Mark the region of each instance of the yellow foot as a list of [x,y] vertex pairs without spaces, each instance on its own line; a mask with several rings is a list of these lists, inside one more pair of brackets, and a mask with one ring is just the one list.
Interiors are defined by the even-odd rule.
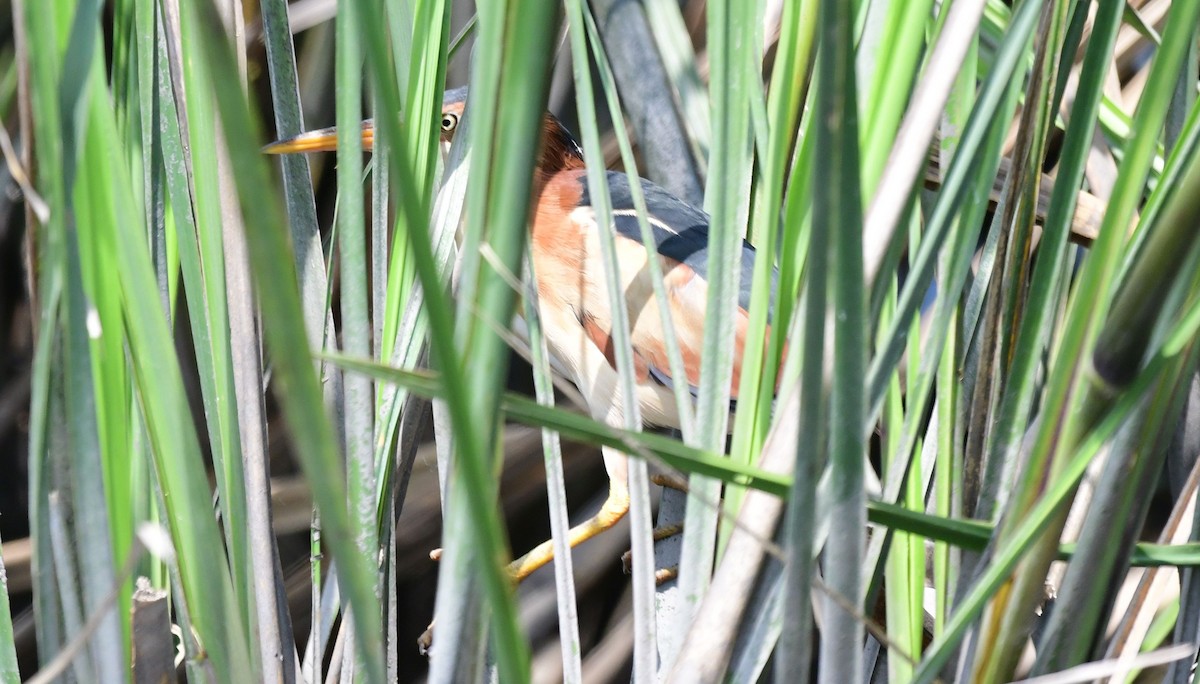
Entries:
[[427,628],[419,637],[417,641],[419,652],[422,656],[428,656],[432,646],[434,622],[431,622]]
[[[678,574],[678,566],[673,566],[666,568],[656,569],[654,574],[656,586],[660,586],[677,578]],[[628,551],[622,555],[622,560],[623,572],[627,575],[631,574],[632,570],[631,564],[632,562],[632,553]]]
[[[657,527],[652,530],[652,538],[654,542],[659,542],[682,533],[684,526],[680,523]],[[665,569],[656,570],[656,580],[659,585],[673,578],[677,575],[677,567]],[[626,575],[631,574],[632,551],[626,551],[622,556],[622,567],[623,571]]]
[[680,479],[669,475],[661,474],[654,474],[650,479],[654,484],[686,493],[688,490],[688,486],[686,480]]
[[652,532],[652,537],[655,542],[661,541],[663,540],[682,533],[683,529],[682,523],[661,526],[653,529]]

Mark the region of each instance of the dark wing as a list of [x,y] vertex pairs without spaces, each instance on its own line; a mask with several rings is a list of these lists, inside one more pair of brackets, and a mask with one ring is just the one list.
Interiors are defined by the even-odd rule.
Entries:
[[[678,199],[651,182],[643,180],[642,184],[655,245],[663,271],[672,326],[679,344],[688,384],[694,395],[697,391],[707,306],[709,215]],[[626,290],[634,350],[640,371],[661,384],[671,387],[672,383],[661,323],[646,269],[641,268],[639,274]],[[621,265],[644,265],[646,253],[626,174],[610,171],[608,175],[618,254]],[[755,249],[744,241],[740,257],[739,314],[736,318],[734,371],[732,381],[732,397],[737,396],[755,256]],[[589,331],[596,343],[608,353],[610,347],[607,332],[611,319],[606,302],[593,301],[594,310],[602,308]],[[591,206],[585,178],[580,177],[583,189],[582,206]],[[772,308],[777,275],[772,273]]]

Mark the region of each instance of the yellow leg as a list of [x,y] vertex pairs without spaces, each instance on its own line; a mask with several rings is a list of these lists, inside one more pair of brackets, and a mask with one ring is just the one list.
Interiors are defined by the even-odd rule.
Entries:
[[[568,543],[571,548],[611,528],[625,516],[629,509],[629,493],[625,482],[614,479],[610,481],[609,495],[596,515],[590,519],[570,529],[568,533]],[[554,557],[553,540],[547,540],[510,564],[508,568],[511,577],[519,583],[535,571],[550,562]]]

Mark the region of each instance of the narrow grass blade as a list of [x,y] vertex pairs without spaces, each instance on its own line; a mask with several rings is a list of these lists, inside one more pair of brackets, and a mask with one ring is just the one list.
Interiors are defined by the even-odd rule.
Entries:
[[[863,597],[862,562],[865,549],[866,506],[864,484],[865,437],[861,428],[867,409],[864,392],[867,335],[862,243],[863,235],[857,106],[851,8],[847,4],[830,0],[820,6],[817,108],[817,158],[824,160],[826,176],[836,187],[831,191],[814,188],[814,222],[829,230],[830,300],[834,315],[832,373],[839,380],[832,385],[830,397],[829,471],[832,485],[831,528],[825,551],[825,574],[830,591],[857,606]],[[861,622],[842,608],[838,601],[828,597],[822,602],[824,616],[820,674],[821,682],[860,681],[862,662],[857,651],[865,633]]]
[[[59,335],[62,382],[73,389],[62,393],[66,443],[58,458],[66,473],[53,487],[61,489],[63,515],[75,510],[94,511],[72,527],[58,530],[64,536],[55,543],[55,568],[62,582],[62,570],[72,568],[80,557],[95,561],[95,572],[69,578],[78,584],[69,589],[82,602],[75,607],[90,612],[107,592],[113,579],[112,534],[104,484],[112,478],[105,468],[105,450],[116,460],[123,454],[122,407],[127,406],[124,353],[119,332],[119,297],[113,282],[101,272],[82,269],[112,244],[105,239],[110,217],[89,175],[78,173],[89,161],[89,150],[94,153],[97,134],[87,128],[90,101],[102,88],[103,67],[97,42],[99,3],[82,3],[70,20],[46,7],[35,10],[40,22],[57,22],[60,32],[69,25],[68,46],[59,64],[43,64],[39,86],[53,88],[50,97],[57,97],[63,109],[62,129],[51,132],[48,125],[59,112],[49,112],[43,99],[38,123],[40,133],[61,138],[61,158],[48,160],[48,173],[61,172],[60,201],[70,201],[85,211],[79,222],[64,204],[48,229],[61,231],[60,244],[65,245],[63,317],[59,325],[43,329],[43,335]],[[116,615],[108,614],[102,622],[97,641],[84,666],[92,673],[116,678],[124,671],[122,627]],[[57,84],[47,83],[48,69],[62,68]],[[98,217],[86,213],[91,202],[99,202]],[[113,325],[102,335],[100,319]],[[70,609],[68,593],[64,593],[63,608]]]
[[[57,579],[57,588],[61,594],[63,607],[62,618],[65,631],[73,641],[82,633],[84,622],[82,600],[78,590],[78,568],[75,561],[67,523],[68,513],[65,509],[58,491],[50,493],[48,502],[50,537],[50,542],[53,552],[54,571]],[[95,663],[88,657],[81,657],[77,654],[70,662],[72,672],[79,681],[93,681],[95,677]]]
[[[750,291],[747,332],[741,355],[741,380],[737,388],[738,403],[730,452],[732,457],[750,463],[757,457],[769,428],[774,400],[781,385],[780,374],[785,346],[784,339],[791,322],[791,307],[780,305],[785,298],[791,299],[790,293],[779,292],[779,247],[787,233],[796,232],[780,220],[784,214],[783,195],[795,150],[804,100],[811,77],[818,1],[787,3],[782,10],[781,27],[765,114],[755,121],[760,171],[752,201],[748,235],[756,250],[755,265],[751,282],[741,284]],[[726,509],[736,511],[740,504],[741,489],[733,488],[726,492]],[[726,539],[730,528],[725,524],[721,538]]]
[[[394,178],[389,132],[381,128],[376,131],[371,166],[372,194],[371,233],[371,319],[375,356],[408,368],[427,363],[427,326],[423,317],[424,299],[421,287],[414,287],[412,253],[400,231],[393,238],[391,210],[393,203],[392,185],[398,181],[412,186],[424,201],[436,187],[437,169],[433,167],[440,128],[416,126],[411,132],[407,154],[413,155],[416,174],[410,178]],[[404,98],[403,105],[409,119],[430,117],[432,108],[440,108],[446,62],[449,25],[449,3],[402,1],[386,2],[387,21],[391,35],[398,87]],[[375,386],[375,438],[376,496],[381,536],[393,536],[404,501],[420,435],[431,411],[427,400],[387,387]],[[438,220],[439,205],[444,199],[439,192],[431,225],[439,269],[445,273],[450,241],[460,219],[456,214],[452,227]],[[451,659],[436,656],[459,650],[458,633],[440,628],[432,669]],[[407,645],[399,640],[393,616],[388,619],[388,667],[392,668]],[[388,579],[389,615],[400,609],[395,583]],[[378,93],[372,93],[373,109],[378,117],[386,105]],[[397,230],[424,230],[423,226],[397,221]],[[456,588],[441,585],[446,592],[457,593]],[[389,547],[389,557],[395,553],[394,542]],[[474,596],[458,596],[468,601]],[[461,194],[457,203],[461,212]]]
[[[285,155],[280,158],[286,210],[295,254],[308,341],[314,347],[321,346],[325,338],[327,281],[308,159],[306,155]],[[305,129],[296,76],[297,67],[285,0],[262,0],[260,7],[272,98],[276,137],[282,139],[299,134]]]
[[1018,443],[1035,399],[1034,389],[1038,365],[1035,360],[1039,355],[1035,350],[1048,343],[1055,299],[1050,294],[1061,287],[1061,268],[1059,264],[1066,252],[1071,207],[1074,203],[1083,174],[1088,149],[1094,130],[1101,92],[1100,86],[1107,68],[1119,25],[1117,8],[1107,7],[1096,16],[1081,74],[1081,86],[1076,96],[1067,130],[1060,166],[1039,252],[1040,257],[1034,269],[1029,295],[1029,302],[1016,341],[1009,377],[993,431],[992,450],[1001,459],[1008,458]]
[[1145,405],[1115,439],[1082,530],[1070,565],[1058,593],[1058,601],[1042,634],[1038,660],[1032,674],[1045,674],[1085,663],[1090,658],[1092,645],[1104,638],[1106,622],[1101,616],[1108,615],[1115,597],[1111,592],[1095,592],[1094,586],[1113,584],[1127,569],[1137,532],[1143,528],[1153,488],[1160,473],[1173,431],[1168,427],[1177,421],[1196,369],[1197,347],[1193,345],[1176,363],[1170,378],[1148,397]]
[[[710,151],[711,137],[710,113],[707,89],[701,77],[699,60],[679,5],[669,0],[649,0],[642,4],[667,74],[671,81],[673,91],[678,94],[680,116],[695,150],[698,181],[703,183]],[[695,204],[700,204],[702,187],[698,186],[695,194],[678,194]]]
[[[450,307],[432,261],[429,236],[418,229],[407,232],[427,300],[435,360],[446,375],[448,385],[455,390],[446,396],[461,456],[456,464],[466,490],[474,538],[481,562],[477,565],[495,618],[498,663],[503,679],[525,680],[528,667],[527,649],[517,631],[509,587],[500,567],[505,557],[503,534],[495,509],[495,491],[489,475],[494,454],[495,390],[500,378],[499,356],[505,349],[492,331],[492,324],[506,325],[513,310],[514,295],[493,271],[476,271],[480,264],[465,265],[460,298],[465,301],[462,346],[454,345]],[[473,150],[483,157],[474,162],[490,179],[504,178],[512,185],[489,205],[487,185],[478,184],[469,196],[467,239],[482,237],[484,225],[491,233],[491,246],[510,273],[521,256],[535,145],[544,104],[547,64],[545,52],[513,49],[515,45],[548,44],[557,8],[529,2],[519,13],[500,6],[480,15],[480,39],[487,59],[477,60],[470,112],[489,111],[491,126],[477,125],[472,128]],[[399,98],[394,80],[381,77],[389,68],[382,28],[365,22],[361,30],[367,44],[368,64],[378,95],[389,111],[399,111]],[[419,199],[401,185],[400,212],[411,225],[422,225],[423,216]],[[496,98],[499,79],[514,83],[515,92],[540,93],[541,97],[507,103]],[[403,146],[397,117],[390,115],[376,122],[386,128],[395,150]],[[475,317],[480,311],[499,318],[484,325],[469,325],[466,316]],[[396,173],[409,173],[411,164],[393,151]],[[476,288],[477,275],[496,286]],[[456,349],[461,349],[467,368],[459,368]],[[498,125],[506,134],[492,135]],[[493,142],[500,147],[491,155]]]
[[[84,612],[93,614],[114,583],[113,547],[105,483],[124,476],[127,465],[127,370],[118,322],[120,318],[119,284],[96,263],[113,252],[112,222],[115,217],[102,181],[85,173],[73,189],[79,218],[67,217],[67,280],[63,328],[64,380],[72,390],[66,393],[67,436],[70,449],[70,483],[65,492],[71,498],[67,509],[75,514],[71,546],[77,562],[87,559],[91,571],[78,575]],[[89,114],[73,117],[74,130],[65,140],[79,143],[69,147],[68,167],[95,168],[106,152],[119,144],[115,135],[105,141],[100,131],[84,129],[84,122],[91,118],[89,98],[97,97],[104,70],[95,42],[98,29],[94,22],[100,6],[80,6],[72,26],[71,39],[92,49],[82,52],[68,49],[63,69],[74,69],[91,75],[79,83],[80,93],[63,95],[66,102],[78,99],[77,107]],[[123,656],[126,637],[116,613],[107,613],[89,649],[91,674],[105,679],[120,678],[129,665]]]
[[[438,644],[432,655],[430,676],[435,681],[480,679],[486,642],[487,624],[479,620],[483,591],[479,577],[470,570],[475,561],[462,486],[454,486],[453,460],[456,444],[451,416],[445,402],[434,400],[433,417],[442,513],[446,528],[443,533],[443,557],[439,569],[439,587],[434,612]],[[452,147],[445,184],[437,199],[435,238],[434,254],[440,266],[439,273],[448,280],[450,265],[460,269],[462,260],[450,260],[452,236],[461,224],[469,178],[470,136],[471,119],[469,109],[460,120],[457,141]]]
[[[712,451],[724,452],[729,426],[729,405],[734,355],[742,351],[734,348],[741,258],[749,208],[753,142],[750,120],[750,100],[758,75],[757,61],[761,55],[755,25],[756,4],[721,0],[707,4],[707,18],[713,138],[705,196],[705,208],[710,216],[707,273],[707,310],[696,417],[696,445]],[[690,480],[678,585],[685,600],[677,619],[678,630],[688,625],[709,583],[713,566],[718,512],[708,503],[718,498],[719,487],[713,482],[697,478]]]
[[[534,427],[550,429],[569,439],[612,445],[636,457],[657,458],[674,468],[689,473],[698,473],[781,497],[785,496],[792,484],[791,477],[742,466],[714,454],[689,447],[676,440],[645,432],[628,432],[612,428],[589,418],[558,408],[545,407],[521,395],[507,394],[503,401],[503,410],[508,418]],[[889,503],[870,501],[867,508],[870,522],[946,542],[968,549],[983,550],[992,538],[993,528],[990,524],[968,519],[948,519],[916,512]],[[440,379],[430,373],[406,371],[367,361],[330,356],[329,360],[348,370],[369,374],[381,381],[400,384],[417,394],[433,398],[443,396],[446,391]],[[1200,564],[1200,545],[1169,546],[1139,544],[1133,558],[1137,565],[1174,564],[1190,566]],[[1134,403],[1127,400],[1116,406],[1102,427],[1091,439],[1098,444],[1108,438],[1119,424],[1129,416]],[[1162,372],[1162,360],[1157,360],[1142,373],[1135,388],[1144,388]],[[1063,546],[1059,558],[1069,559],[1072,546]]]
[[14,684],[20,681],[20,676],[15,646],[9,594],[9,587],[2,554],[0,554],[0,682],[7,684]]
[[[783,602],[795,613],[794,618],[786,621],[780,637],[776,682],[792,681],[807,682],[811,680],[814,635],[813,630],[812,585],[816,567],[817,487],[827,459],[829,409],[825,389],[825,358],[828,279],[828,260],[815,257],[807,266],[804,298],[802,302],[804,332],[801,338],[801,362],[799,427],[795,450],[794,480],[790,493],[784,531],[788,562],[785,568]],[[815,254],[828,254],[829,231],[818,224],[810,233],[809,249]]]
[[[213,668],[225,676],[251,672],[243,638],[236,636],[242,630],[222,556],[210,553],[222,543],[210,515],[211,506],[199,452],[171,343],[155,278],[146,253],[137,247],[145,243],[145,231],[138,220],[142,213],[133,209],[132,191],[122,155],[112,155],[113,149],[121,149],[113,112],[101,81],[88,75],[104,72],[97,61],[94,71],[87,69],[73,72],[70,79],[76,88],[87,82],[94,91],[87,100],[74,100],[81,108],[73,113],[88,120],[87,141],[80,140],[85,152],[103,163],[94,165],[86,177],[86,189],[94,207],[104,207],[91,220],[96,222],[95,238],[127,246],[120,250],[98,250],[95,256],[114,254],[116,267],[107,271],[115,280],[111,294],[119,299],[123,312],[107,321],[110,332],[124,330],[137,379],[138,391],[149,418],[159,473],[164,489],[171,493],[171,521],[177,544],[189,552],[181,589],[197,600],[202,593],[208,599],[203,607],[192,613],[189,625],[214,649]],[[54,73],[41,73],[42,84],[55,98]],[[76,54],[88,54],[87,40],[76,41]],[[37,31],[54,32],[45,15]],[[46,46],[59,45],[58,38],[45,34]],[[153,367],[157,374],[153,381],[147,381],[146,367]],[[208,550],[204,556],[192,543],[199,540]],[[49,47],[44,53],[53,57],[54,49]],[[71,155],[81,149],[71,145]],[[41,114],[56,116],[43,108]]]
[[[241,599],[248,633],[255,634],[258,645],[254,667],[268,682],[295,679],[290,621],[277,605],[278,556],[271,522],[269,463],[267,452],[267,413],[263,375],[261,338],[254,301],[245,229],[237,203],[236,188],[237,181],[225,149],[223,132],[218,128],[216,141],[218,184],[221,202],[221,242],[223,246],[225,285],[228,306],[229,360],[232,377],[232,397],[236,404],[240,461],[223,463],[228,478],[223,491],[229,521],[245,520],[232,534],[235,560],[243,566],[236,569],[236,589],[246,598]],[[244,17],[240,1],[219,6],[239,64],[238,83],[246,88]]]
[[[1166,95],[1177,74],[1200,8],[1200,3],[1174,3],[1162,47],[1151,70],[1144,97],[1135,116],[1135,129],[1143,132],[1129,141],[1102,230],[1092,248],[1075,288],[1060,343],[1054,359],[1041,412],[1042,418],[1022,479],[1012,501],[1013,511],[1024,511],[1042,494],[1046,477],[1054,478],[1082,435],[1097,421],[1116,393],[1126,388],[1145,355],[1149,331],[1126,332],[1129,326],[1145,325],[1145,320],[1116,301],[1111,312],[1095,302],[1107,300],[1118,265],[1126,227],[1142,195],[1157,149],[1156,134],[1165,118],[1168,101]],[[1028,625],[1030,607],[1038,600],[1065,512],[1056,517],[1016,577],[1012,594],[996,600],[990,612],[998,621],[985,620],[985,624],[1000,628],[1004,635],[992,655],[977,662],[975,673],[990,678],[1010,678],[1023,644],[1023,630],[1015,625]],[[1178,261],[1169,257],[1164,263],[1170,270],[1144,280],[1159,285],[1165,280],[1177,278]],[[1021,515],[1007,516],[997,534],[1003,540]],[[989,644],[995,635],[990,629],[982,632],[980,639]],[[1182,203],[1179,209],[1188,215],[1192,210]]]
[[[392,144],[408,160],[406,167],[412,175],[396,180],[408,187],[402,192],[411,193],[415,215],[400,212],[396,222],[397,234],[388,253],[387,269],[388,275],[382,319],[381,347],[394,355],[401,348],[411,349],[414,338],[402,339],[397,337],[405,308],[413,295],[413,277],[418,253],[401,237],[410,231],[429,231],[429,211],[437,185],[436,160],[441,130],[438,125],[420,125],[407,128],[404,139],[392,139],[386,129],[380,131],[385,146],[377,149],[376,159],[387,154]],[[401,109],[409,122],[436,122],[440,117],[448,54],[450,7],[444,0],[432,0],[418,3],[390,3],[387,11],[392,37]],[[375,98],[381,108],[395,105],[384,103],[383,93],[377,92]],[[442,233],[434,233],[436,242]]]
[[872,12],[879,13],[875,8],[884,8],[884,16],[879,20],[881,42],[876,48],[877,53],[867,83],[859,83],[859,90],[872,105],[863,112],[863,164],[864,194],[868,195],[873,191],[891,151],[890,141],[897,139],[897,132],[921,64],[921,59],[925,46],[925,33],[932,16],[933,3],[929,0],[917,2],[872,3]]
[[311,480],[323,484],[313,489],[331,550],[339,563],[343,598],[359,626],[356,645],[367,677],[375,681],[383,677],[381,634],[374,625],[380,612],[378,600],[373,591],[375,575],[354,550],[354,529],[345,506],[346,496],[332,429],[323,409],[322,397],[307,348],[303,317],[297,292],[297,274],[292,260],[278,258],[289,251],[279,206],[258,197],[254,189],[266,184],[265,162],[257,152],[258,130],[240,93],[220,86],[236,68],[216,18],[203,6],[189,5],[185,28],[208,46],[207,92],[216,93],[216,101],[229,142],[232,165],[238,177],[239,198],[246,221],[250,256],[263,312],[263,327],[272,355],[275,379],[300,462]]
[[[53,472],[56,453],[63,453],[65,430],[62,418],[61,374],[54,330],[59,319],[64,279],[65,257],[64,232],[61,228],[66,212],[66,195],[62,171],[61,116],[56,88],[57,76],[49,50],[29,51],[28,44],[57,45],[56,27],[48,6],[38,4],[28,13],[22,0],[13,4],[17,43],[29,73],[24,95],[23,138],[32,140],[35,130],[41,130],[37,183],[48,209],[43,219],[30,227],[41,252],[41,266],[36,281],[39,294],[36,345],[33,358],[30,406],[29,518],[33,547],[31,570],[33,581],[36,636],[40,645],[39,663],[45,665],[66,641],[61,624],[62,603],[54,581],[48,502],[50,491],[55,487]],[[33,218],[33,211],[26,211],[26,218]]]
[[1142,394],[1160,380],[1170,364],[1171,357],[1158,355],[1141,370],[1126,392],[1109,408],[1103,417],[1079,444],[1042,497],[1014,526],[1014,531],[1000,547],[993,551],[989,563],[960,601],[941,636],[932,644],[914,676],[914,682],[933,682],[952,656],[955,649],[971,625],[981,614],[989,599],[1007,580],[1028,549],[1038,540],[1047,525],[1073,493],[1080,477],[1101,447],[1129,417],[1139,404]]
[[[186,39],[186,23],[172,3],[164,5],[163,28],[166,46],[164,60],[172,91],[161,90],[162,100],[174,97],[173,107],[178,120],[159,123],[171,140],[163,144],[180,157],[172,157],[170,165],[182,165],[189,183],[177,178],[172,200],[178,215],[191,207],[193,215],[180,218],[179,224],[195,231],[181,236],[181,261],[188,293],[202,392],[212,412],[206,423],[214,465],[221,514],[224,520],[247,520],[238,394],[233,361],[230,298],[238,305],[237,294],[229,291],[226,278],[237,278],[227,270],[225,229],[241,224],[235,208],[221,198],[233,195],[230,177],[221,170],[228,169],[223,130],[216,122],[212,100],[187,95],[203,88],[205,63],[186,57],[198,47]],[[223,527],[235,580],[233,584],[246,633],[257,632],[251,622],[254,613],[250,551],[246,525],[227,525]],[[260,401],[261,390],[243,387],[247,400]],[[261,412],[259,419],[247,424],[247,430],[262,430]],[[259,378],[241,375],[242,383],[257,385]],[[259,353],[257,348],[242,351],[245,360]],[[180,138],[178,151],[172,128],[177,125]],[[241,78],[234,73],[234,83],[241,84]],[[263,435],[254,436],[261,443]]]
[[[947,236],[953,216],[959,212],[969,190],[968,179],[977,177],[978,169],[971,169],[979,158],[980,146],[984,143],[1006,94],[1012,89],[1011,75],[1020,62],[1038,15],[1036,4],[1025,4],[1018,8],[995,65],[982,86],[977,102],[959,143],[958,151],[944,180],[935,205],[929,216],[921,245],[916,255],[910,255],[910,269],[899,299],[896,317],[886,338],[889,342],[880,346],[872,359],[868,379],[868,416],[874,416],[882,399],[887,380],[899,359],[906,340],[910,322],[932,281],[936,255]],[[877,226],[892,226],[894,218],[882,223],[882,213],[877,218],[873,212],[885,210],[873,208],[867,212],[865,242],[871,244],[882,237],[876,234]],[[876,195],[883,198],[885,190],[891,191],[887,184],[889,171],[885,170]],[[870,277],[875,275],[869,258],[865,269]],[[899,139],[906,140],[903,124]],[[918,103],[921,93],[916,93],[913,101]],[[948,18],[946,32],[953,29]],[[955,9],[966,4],[956,2]],[[864,431],[871,428],[864,423]]]
[[[557,433],[544,429],[542,435],[551,531],[554,547],[554,565],[559,627],[559,636],[562,654],[564,684],[582,684],[583,679],[575,584],[568,536],[569,524],[560,441]],[[536,398],[541,405],[554,406],[554,390],[545,338],[542,334],[538,314],[536,288],[527,288],[524,297],[524,315],[529,334]],[[528,276],[524,282],[536,283],[536,275],[532,269],[532,256],[527,254],[526,259]]]
[[[366,357],[371,355],[371,324],[368,311],[366,232],[362,177],[362,140],[357,134],[338,135],[337,145],[338,181],[338,245],[342,349],[351,354]],[[379,568],[378,501],[374,456],[373,387],[368,377],[352,376],[344,379],[347,501],[356,549],[363,566],[375,570]],[[361,10],[355,3],[342,2],[337,19],[337,124],[342,131],[354,132],[362,118],[362,77],[363,59],[356,13]],[[362,677],[368,672],[366,660],[355,659],[355,677]],[[375,571],[370,589],[378,597],[382,587],[380,575]],[[360,628],[352,633],[359,638],[367,637]]]
[[664,3],[626,3],[615,0],[599,0],[591,4],[592,10],[599,19],[598,28],[635,137],[639,141],[647,177],[693,206],[701,205],[704,198],[703,171],[704,159],[689,133],[707,128],[707,102],[700,108],[696,99],[703,91],[686,90],[690,98],[684,102],[694,108],[685,116],[675,104],[674,86],[685,79],[690,87],[702,87],[695,73],[695,56],[687,57],[690,46],[677,42],[668,44],[673,48],[668,57],[661,38],[680,35],[678,31],[662,32],[654,31],[654,13],[659,15],[658,21],[671,22],[671,17]]
[[[634,431],[641,429],[628,305],[622,286],[624,281],[614,242],[613,211],[609,198],[607,172],[598,161],[603,158],[594,106],[582,106],[579,111],[585,158],[591,162],[588,166],[588,186],[597,228],[612,321],[611,335],[619,380],[620,402],[588,407],[593,414]],[[656,617],[654,609],[654,561],[648,473],[645,462],[628,462],[626,484],[630,496],[631,550],[633,557],[634,626],[634,653],[633,680],[640,682],[654,680],[657,669]],[[577,0],[566,3],[577,92],[582,103],[594,102],[584,21],[584,5]],[[587,396],[588,401],[610,401],[606,398]],[[606,454],[605,459],[625,457]]]
[[[602,46],[601,35],[591,13],[587,12],[583,17],[597,70],[605,95],[629,185],[631,198],[635,207],[642,241],[649,253],[657,252],[648,215],[644,193],[620,106],[614,76],[610,68],[608,57]],[[674,323],[670,318],[670,310],[660,259],[650,259],[646,263],[661,324],[671,377],[686,377]],[[685,441],[692,443],[696,437],[692,397],[686,383],[673,383],[675,401],[680,421],[680,431]],[[686,495],[665,489],[659,504],[659,527],[681,524],[685,513]],[[680,589],[672,582],[658,588],[655,613],[660,623],[674,620],[681,598]],[[672,630],[656,630],[657,649],[663,662],[668,664],[677,652],[680,634]],[[680,562],[677,544],[672,552],[664,551],[662,546],[655,544],[655,563],[667,567],[676,565]],[[576,57],[577,64],[585,60]]]
[[[955,82],[955,76],[974,40],[986,0],[960,0],[949,6],[947,18],[929,59],[930,69],[920,81],[901,126],[887,164],[882,173],[864,219],[864,244],[872,246],[872,252],[864,258],[868,281],[874,281],[889,244],[902,216],[909,195],[918,177],[947,99]],[[907,320],[909,315],[902,315],[902,319]],[[893,359],[887,366],[895,365]]]
[[[956,348],[944,346],[952,331],[952,320],[958,314],[963,287],[971,273],[971,263],[984,221],[985,202],[999,161],[1005,129],[1019,92],[1018,82],[1004,85],[993,121],[987,123],[974,160],[959,157],[958,141],[951,137],[943,154],[953,153],[957,162],[973,164],[972,181],[961,190],[967,194],[951,215],[935,215],[930,221],[947,220],[947,225],[933,223],[921,231],[915,205],[908,221],[907,241],[909,253],[929,255],[936,251],[940,269],[931,309],[927,300],[923,324],[891,317],[891,294],[885,289],[889,283],[899,281],[898,260],[889,260],[879,274],[885,276],[876,281],[873,310],[879,310],[878,329],[896,337],[877,337],[880,353],[902,336],[908,349],[908,367],[890,370],[905,374],[903,407],[904,411],[900,425],[884,432],[898,429],[899,441],[882,445],[888,461],[883,478],[883,501],[902,502],[906,496],[919,509],[932,474],[930,467],[920,467],[920,443],[937,373],[938,353],[955,354]],[[866,605],[874,606],[883,578],[881,562],[893,535],[886,529],[872,536],[866,554],[866,567],[873,569],[866,593]],[[986,248],[973,287],[983,288],[991,276]],[[927,241],[943,227],[947,232],[940,250],[932,250]],[[1000,237],[999,223],[993,223],[986,244],[993,245]],[[870,406],[877,406],[884,396],[871,393]],[[973,92],[975,84],[961,76],[958,81]],[[912,621],[915,626],[919,601],[914,600]],[[872,361],[872,370],[884,368],[878,357]],[[966,103],[958,103],[959,116],[965,118]],[[913,564],[924,561],[915,554],[909,558]],[[937,204],[947,200],[944,195],[938,195]],[[899,397],[891,395],[893,409]],[[946,126],[962,125],[961,120]],[[872,392],[879,389],[872,381]],[[893,410],[892,419],[900,418]],[[882,381],[882,375],[872,379]],[[922,570],[920,584],[924,583]]]

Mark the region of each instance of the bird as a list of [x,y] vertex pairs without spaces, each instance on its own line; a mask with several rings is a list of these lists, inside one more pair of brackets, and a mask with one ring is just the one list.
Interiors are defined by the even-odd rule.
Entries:
[[[601,253],[601,230],[608,229],[613,237],[629,319],[638,404],[644,424],[679,429],[680,421],[673,386],[675,381],[685,381],[694,397],[697,393],[707,311],[709,216],[646,179],[640,179],[655,250],[653,256],[643,242],[628,176],[624,172],[606,171],[613,223],[602,229],[592,203],[583,153],[577,141],[557,117],[547,111],[543,118],[540,150],[532,181],[529,234],[540,320],[553,368],[577,387],[592,418],[622,428],[624,417],[612,332],[613,318]],[[628,513],[630,501],[626,455],[606,446],[602,452],[609,479],[609,494],[595,516],[569,530],[568,539],[571,548],[614,526]],[[751,244],[743,240],[740,258],[740,287],[735,325],[735,351],[731,384],[731,409],[735,406],[742,368],[742,355],[749,322],[748,309],[756,252]],[[676,335],[686,378],[671,377],[662,323],[647,264],[652,256],[659,259],[670,319]],[[279,154],[336,150],[337,128],[324,128],[274,142],[263,148],[266,153]],[[467,86],[445,91],[440,121],[442,157],[447,154],[466,106]],[[554,559],[552,542],[547,540],[508,565],[509,574],[517,583]],[[365,151],[373,149],[374,123],[367,119],[359,131]]]

